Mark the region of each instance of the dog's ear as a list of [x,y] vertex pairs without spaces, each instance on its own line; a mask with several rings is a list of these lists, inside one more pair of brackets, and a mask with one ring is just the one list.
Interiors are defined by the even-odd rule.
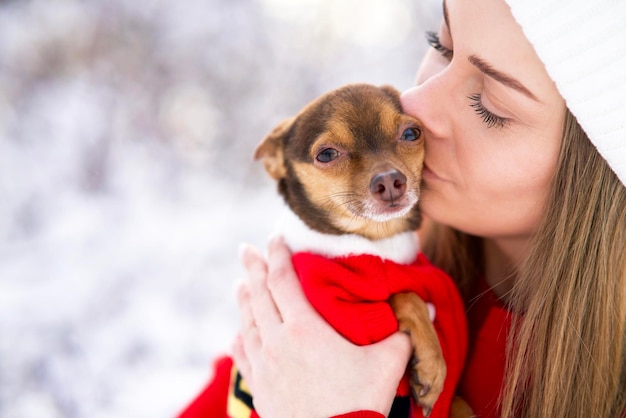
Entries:
[[400,92],[394,87],[390,85],[383,85],[379,87],[380,89],[389,95],[397,99],[400,97]]
[[283,145],[285,142],[285,138],[289,133],[295,119],[295,116],[281,121],[261,142],[257,147],[254,153],[254,160],[262,160],[266,170],[272,178],[278,180],[286,176],[286,170],[284,162],[284,155]]

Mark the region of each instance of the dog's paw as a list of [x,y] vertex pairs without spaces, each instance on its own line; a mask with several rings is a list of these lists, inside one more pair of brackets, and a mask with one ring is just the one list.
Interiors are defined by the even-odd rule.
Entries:
[[421,358],[414,355],[411,365],[411,387],[412,395],[417,404],[422,407],[423,413],[425,417],[429,416],[435,403],[442,391],[446,374],[446,365],[442,356],[440,353],[433,353],[429,356],[424,356],[422,352]]

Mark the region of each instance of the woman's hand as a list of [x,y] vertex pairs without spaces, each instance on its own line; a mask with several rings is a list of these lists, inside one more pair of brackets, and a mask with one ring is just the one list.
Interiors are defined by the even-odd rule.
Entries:
[[234,346],[234,359],[254,398],[255,409],[263,417],[326,417],[359,410],[369,410],[388,415],[399,382],[404,373],[411,349],[409,340],[405,335],[397,333],[374,345],[359,347],[346,340],[324,321],[305,298],[291,261],[291,254],[281,238],[276,238],[270,243],[267,263],[257,250],[246,246],[242,252],[242,261],[248,273],[249,281],[243,284],[238,295],[242,325],[241,333]]

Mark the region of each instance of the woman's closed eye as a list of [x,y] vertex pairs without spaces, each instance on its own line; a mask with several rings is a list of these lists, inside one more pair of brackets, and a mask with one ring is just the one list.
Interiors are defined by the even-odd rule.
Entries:
[[479,93],[475,93],[467,97],[471,101],[470,105],[474,110],[481,118],[488,128],[494,127],[499,128],[503,128],[507,126],[510,121],[510,119],[503,117],[497,115],[485,108],[482,102],[482,95]]

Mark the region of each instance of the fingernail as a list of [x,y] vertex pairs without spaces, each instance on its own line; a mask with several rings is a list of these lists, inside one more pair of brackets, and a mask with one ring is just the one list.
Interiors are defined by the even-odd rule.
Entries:
[[429,316],[431,322],[434,322],[436,315],[436,309],[434,305],[430,303],[427,303],[426,305],[428,310]]
[[246,289],[247,284],[243,281],[238,281],[235,286],[235,295],[236,293],[238,299],[242,297],[247,291],[247,287]]
[[245,243],[241,243],[238,248],[238,255],[239,259],[243,261],[244,257],[247,253],[252,250],[252,248],[251,244],[247,243],[243,242]]
[[278,234],[274,235],[273,235],[270,237],[269,246],[272,247],[279,245],[282,245],[284,242],[284,238],[282,235]]
[[239,309],[241,315],[241,310],[245,304],[248,304],[250,300],[251,295],[250,294],[250,288],[246,284],[242,284],[237,290],[236,299],[237,306]]

